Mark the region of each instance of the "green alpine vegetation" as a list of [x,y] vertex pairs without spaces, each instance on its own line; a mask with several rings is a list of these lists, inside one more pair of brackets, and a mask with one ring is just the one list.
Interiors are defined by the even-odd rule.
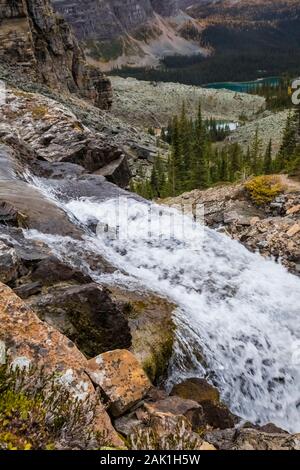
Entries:
[[198,111],[197,118],[193,120],[188,118],[185,105],[183,105],[180,115],[174,117],[163,132],[162,136],[170,145],[170,152],[168,162],[160,156],[155,161],[150,180],[141,180],[132,185],[132,189],[144,197],[149,199],[169,197],[173,197],[195,189],[205,189],[217,184],[233,182],[246,179],[251,176],[268,175],[276,173],[296,173],[300,167],[300,124],[298,114],[291,112],[288,117],[285,128],[281,147],[278,154],[274,159],[272,139],[264,150],[262,138],[257,128],[251,144],[245,152],[238,143],[221,142],[229,133],[229,129],[219,128],[214,120],[204,121],[200,104]]
[[83,402],[73,397],[72,393],[60,383],[59,378],[40,369],[33,367],[29,369],[13,369],[6,366],[0,366],[0,450],[27,450],[84,449],[96,449],[106,445],[105,437],[93,432],[92,423],[95,413],[97,404],[87,400]]

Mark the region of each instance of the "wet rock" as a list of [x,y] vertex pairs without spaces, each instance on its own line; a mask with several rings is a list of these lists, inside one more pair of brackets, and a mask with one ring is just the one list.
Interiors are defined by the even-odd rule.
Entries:
[[20,227],[26,227],[26,216],[23,214],[19,212],[10,204],[6,202],[0,202],[0,224],[3,224],[11,226]]
[[[0,340],[5,344],[8,364],[26,366],[32,364],[38,367],[44,367],[46,371],[50,373],[54,372],[61,383],[68,387],[74,396],[83,400],[88,397],[96,401],[97,395],[90,379],[85,371],[87,362],[84,356],[69,339],[50,326],[38,319],[35,313],[6,286],[0,285]],[[116,433],[102,404],[99,403],[94,421],[95,429],[106,434],[108,442],[119,447],[123,443]]]
[[208,432],[204,438],[210,443],[220,450],[278,450],[300,450],[300,434],[292,435],[277,433],[272,434],[252,429],[228,429],[228,430]]
[[18,228],[4,226],[0,228],[0,241],[6,245],[8,249],[14,250],[15,257],[18,261],[19,267],[18,277],[27,276],[31,271],[32,267],[35,267],[41,260],[49,258],[51,251],[47,245],[40,241],[34,240],[26,239],[22,230]]
[[92,282],[92,280],[89,276],[84,274],[78,269],[73,268],[60,260],[54,256],[51,256],[40,261],[34,268],[30,277],[34,281],[40,282],[44,286],[51,286],[57,283],[62,282],[68,282],[72,281],[75,284],[87,284]]
[[53,179],[57,179],[61,180],[62,179],[75,180],[80,177],[87,172],[82,166],[76,164],[70,163],[56,162],[36,161],[31,166],[35,174],[42,178]]
[[145,396],[151,388],[151,384],[144,372],[139,362],[131,352],[124,350],[116,350],[102,354],[95,358],[88,361],[88,365],[86,370],[94,383],[99,386],[109,400],[110,407],[109,408],[113,416],[117,417],[123,414],[131,408]]
[[15,294],[22,299],[27,299],[32,296],[41,293],[42,289],[42,284],[39,282],[35,282],[33,283],[28,283],[14,289]]
[[0,282],[6,283],[10,283],[16,280],[19,274],[20,264],[19,260],[16,253],[15,249],[6,245],[0,239]]
[[166,373],[173,350],[175,334],[175,325],[173,321],[173,313],[176,307],[166,300],[156,295],[144,292],[142,293],[129,291],[115,287],[108,287],[112,297],[118,304],[126,316],[128,320],[132,338],[132,343],[131,350],[139,360],[151,381],[158,382]]
[[215,429],[225,429],[234,428],[237,423],[241,420],[236,416],[231,413],[227,406],[222,403],[217,404],[211,401],[207,401],[202,403],[203,410],[205,422],[210,426]]
[[81,238],[81,233],[80,229],[70,222],[64,211],[44,196],[41,192],[21,181],[1,181],[0,190],[0,200],[14,208],[15,212],[23,214],[26,218],[26,224],[28,228],[37,230],[44,233],[49,233],[64,236],[70,236],[76,239]]
[[215,429],[222,429],[233,428],[240,419],[234,416],[224,404],[220,402],[220,396],[218,390],[212,386],[204,379],[196,379],[188,379],[180,384],[175,386],[170,394],[180,396],[181,398],[193,400],[202,406],[203,410],[203,422]]
[[88,284],[63,287],[59,286],[51,288],[45,293],[39,296],[29,299],[29,303],[43,320],[55,327],[64,334],[74,341],[80,350],[89,357],[93,357],[103,352],[119,348],[130,348],[131,344],[131,336],[127,320],[117,306],[111,299],[107,290],[94,283]]

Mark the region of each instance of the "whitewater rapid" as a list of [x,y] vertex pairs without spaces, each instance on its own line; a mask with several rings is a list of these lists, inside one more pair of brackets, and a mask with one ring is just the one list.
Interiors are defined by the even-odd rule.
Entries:
[[[91,274],[96,281],[121,284],[133,289],[147,288],[166,297],[178,305],[175,315],[177,327],[177,338],[167,386],[187,377],[206,376],[219,388],[223,399],[234,412],[245,419],[263,424],[272,422],[291,432],[300,432],[300,279],[290,274],[280,265],[249,252],[240,244],[223,235],[194,222],[191,217],[182,215],[175,210],[124,197],[99,202],[92,198],[74,199],[60,205],[87,230],[84,241],[74,241],[70,249],[70,240],[29,231],[26,236],[46,241],[59,255],[70,262],[81,264],[75,250],[101,254],[120,270],[111,275]],[[96,235],[88,228],[90,223],[99,223]]]

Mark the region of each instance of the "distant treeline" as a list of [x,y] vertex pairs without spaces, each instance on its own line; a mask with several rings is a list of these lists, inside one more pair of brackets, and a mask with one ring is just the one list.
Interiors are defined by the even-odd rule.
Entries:
[[300,75],[300,49],[288,51],[284,53],[273,53],[239,54],[216,55],[206,59],[202,57],[196,56],[190,58],[177,56],[168,57],[163,60],[161,67],[157,68],[141,68],[123,67],[118,69],[114,69],[110,74],[125,77],[133,77],[140,80],[170,82],[181,83],[189,85],[200,86],[207,83],[233,81],[243,81],[254,80],[262,76],[282,76],[288,74],[292,76],[296,76]]
[[278,84],[270,84],[266,83],[258,85],[255,87],[248,90],[250,94],[262,96],[266,98],[267,108],[274,111],[277,111],[292,107],[293,106],[291,98],[291,87],[292,79],[284,77],[280,80]]
[[237,28],[226,25],[212,25],[205,29],[202,35],[202,44],[207,44],[214,50],[214,54],[206,58],[202,56],[184,57],[178,55],[164,58],[159,69],[149,69],[125,67],[112,72],[122,76],[131,76],[142,80],[153,81],[176,82],[197,86],[212,82],[243,81],[254,80],[259,77],[291,75],[297,77],[300,73],[300,18],[296,17],[281,21],[280,29],[271,25],[265,26],[254,25],[245,27]]
[[300,170],[300,126],[299,115],[295,113],[290,113],[285,127],[282,145],[276,158],[272,158],[273,152],[272,140],[268,144],[267,149],[263,152],[262,137],[257,129],[253,141],[245,153],[238,143],[228,143],[220,146],[215,143],[219,138],[217,128],[213,127],[211,121],[204,121],[202,117],[201,106],[199,106],[198,114],[195,120],[188,119],[185,107],[183,106],[181,115],[173,118],[163,136],[171,145],[168,161],[158,156],[155,162],[150,180],[144,179],[132,185],[132,190],[149,199],[175,196],[194,189],[205,189],[216,184],[232,182],[245,179],[250,176],[267,175],[283,172],[296,173]]

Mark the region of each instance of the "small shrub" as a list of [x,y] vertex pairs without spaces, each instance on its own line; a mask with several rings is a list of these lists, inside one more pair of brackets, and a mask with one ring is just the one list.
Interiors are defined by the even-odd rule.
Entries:
[[95,414],[96,404],[88,400],[83,402],[74,398],[67,388],[59,384],[55,376],[47,374],[43,370],[34,368],[13,370],[3,365],[0,369],[0,450],[42,450],[65,449],[97,449],[107,445],[105,437],[93,432],[92,423]]
[[128,445],[131,450],[163,450],[167,451],[176,450],[196,450],[199,443],[199,437],[186,429],[185,419],[178,423],[175,429],[171,426],[168,428],[167,422],[164,423],[165,431],[160,433],[154,429],[150,428],[142,429],[144,428],[137,428],[130,436]]
[[37,106],[36,106],[31,109],[31,113],[34,120],[38,120],[43,119],[46,114],[47,114],[48,110],[47,106],[41,105]]
[[281,183],[280,177],[276,176],[259,176],[252,179],[244,185],[246,189],[249,192],[252,202],[259,206],[268,204],[273,201],[275,197],[279,195],[284,189]]

